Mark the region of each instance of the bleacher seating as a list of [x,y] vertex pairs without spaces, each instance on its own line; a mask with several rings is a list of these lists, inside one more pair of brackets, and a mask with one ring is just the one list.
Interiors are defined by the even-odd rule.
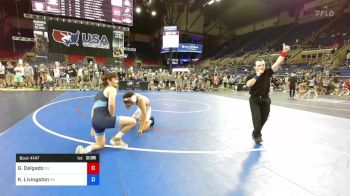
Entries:
[[350,14],[347,14],[338,21],[337,22],[331,29],[324,32],[317,38],[313,44],[312,42],[312,47],[316,48],[321,46],[323,48],[335,48],[340,46],[343,45],[345,40],[349,40],[350,38],[350,33],[349,29],[350,21]]
[[21,57],[23,54],[23,52],[19,51],[2,50],[0,50],[0,51],[0,59],[4,61],[17,61],[17,59]]
[[350,68],[348,67],[342,66],[344,67],[339,67],[335,68],[332,72],[340,76],[346,77],[350,77]]

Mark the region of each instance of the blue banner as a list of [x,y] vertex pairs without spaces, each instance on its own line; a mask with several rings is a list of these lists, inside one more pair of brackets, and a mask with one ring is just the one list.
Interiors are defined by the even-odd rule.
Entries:
[[[185,52],[198,53],[202,53],[203,47],[203,45],[201,44],[184,43],[179,43],[179,47],[171,50],[173,51],[171,52]],[[162,48],[161,53],[169,53],[170,51],[170,49],[163,49]]]

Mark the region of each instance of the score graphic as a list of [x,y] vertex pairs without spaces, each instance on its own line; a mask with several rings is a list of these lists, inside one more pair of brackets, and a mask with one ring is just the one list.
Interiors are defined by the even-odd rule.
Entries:
[[66,154],[16,154],[16,186],[21,186],[82,186],[99,185],[99,175],[100,171],[99,162],[99,155],[95,154],[86,155]]
[[87,185],[99,185],[99,162],[89,162],[87,165]]

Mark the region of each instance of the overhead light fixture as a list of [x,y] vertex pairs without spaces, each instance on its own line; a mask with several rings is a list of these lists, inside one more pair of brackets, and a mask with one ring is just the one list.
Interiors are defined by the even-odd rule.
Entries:
[[210,0],[208,3],[208,5],[210,5],[214,3],[216,1],[214,0]]
[[[216,2],[214,2],[219,0],[211,0],[205,3],[205,4],[203,5],[203,7],[207,6],[207,5],[211,5]],[[220,1],[220,0],[219,1]]]
[[141,8],[139,7],[137,7],[135,11],[137,12],[135,13],[141,13]]
[[152,11],[151,14],[152,16],[156,16],[157,15],[156,11]]

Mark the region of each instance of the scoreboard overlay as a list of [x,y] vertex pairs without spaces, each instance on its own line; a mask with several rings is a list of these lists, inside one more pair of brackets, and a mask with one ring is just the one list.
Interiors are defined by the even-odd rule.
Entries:
[[74,154],[16,154],[16,185],[19,186],[82,186],[99,185],[100,170],[99,155],[97,154],[80,155]]

